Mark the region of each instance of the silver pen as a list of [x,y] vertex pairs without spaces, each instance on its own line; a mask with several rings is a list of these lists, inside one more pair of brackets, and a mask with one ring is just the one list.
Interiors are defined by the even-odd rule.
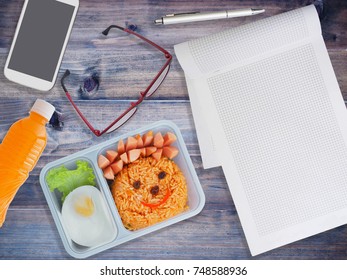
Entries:
[[169,14],[160,18],[155,20],[154,23],[157,25],[163,25],[183,23],[192,22],[212,20],[221,19],[232,18],[237,17],[250,16],[262,13],[266,10],[262,9],[241,9],[239,10],[228,10],[217,12],[194,12],[174,14]]

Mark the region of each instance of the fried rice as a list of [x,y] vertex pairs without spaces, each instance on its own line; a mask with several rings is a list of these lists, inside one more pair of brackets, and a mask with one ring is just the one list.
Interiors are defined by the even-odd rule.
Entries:
[[125,227],[130,230],[136,230],[147,227],[170,218],[183,212],[188,209],[188,198],[186,181],[183,174],[175,162],[165,157],[163,157],[158,161],[150,157],[143,157],[125,166],[122,171],[118,173],[111,188],[112,194],[119,213]]

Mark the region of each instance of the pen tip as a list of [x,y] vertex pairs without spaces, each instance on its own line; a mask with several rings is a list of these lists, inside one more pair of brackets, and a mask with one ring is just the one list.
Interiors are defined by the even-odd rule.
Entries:
[[259,14],[265,12],[265,9],[260,9],[254,8],[256,9],[252,8],[251,11],[252,9],[253,14]]
[[162,19],[157,19],[153,21],[155,22],[154,23],[157,25],[164,23],[162,21]]

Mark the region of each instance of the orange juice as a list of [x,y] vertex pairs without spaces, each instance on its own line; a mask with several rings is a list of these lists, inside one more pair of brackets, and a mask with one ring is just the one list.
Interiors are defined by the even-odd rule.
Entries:
[[0,227],[2,226],[5,220],[8,208],[20,186],[27,180],[30,171],[32,171],[40,157],[46,145],[47,141],[46,128],[45,126],[51,117],[55,110],[54,106],[38,98],[32,108],[29,116],[18,121],[12,125],[0,145]]

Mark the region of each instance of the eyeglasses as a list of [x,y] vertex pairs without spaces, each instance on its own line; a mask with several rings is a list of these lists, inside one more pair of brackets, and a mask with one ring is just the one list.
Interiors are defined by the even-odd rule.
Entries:
[[88,127],[96,136],[100,136],[105,133],[109,133],[117,129],[127,122],[136,112],[139,106],[144,99],[148,98],[153,95],[162,83],[167,75],[170,68],[170,64],[172,60],[172,55],[167,51],[153,42],[133,31],[116,25],[111,25],[101,33],[107,36],[109,32],[112,28],[116,28],[133,35],[151,45],[164,54],[166,61],[158,73],[151,82],[145,90],[140,92],[139,99],[135,102],[131,102],[129,107],[116,119],[104,129],[102,130],[95,129],[91,124],[86,118],[73,100],[70,94],[66,88],[64,81],[70,75],[70,71],[66,70],[61,80],[61,84],[66,95],[68,99],[78,114],[82,119]]

